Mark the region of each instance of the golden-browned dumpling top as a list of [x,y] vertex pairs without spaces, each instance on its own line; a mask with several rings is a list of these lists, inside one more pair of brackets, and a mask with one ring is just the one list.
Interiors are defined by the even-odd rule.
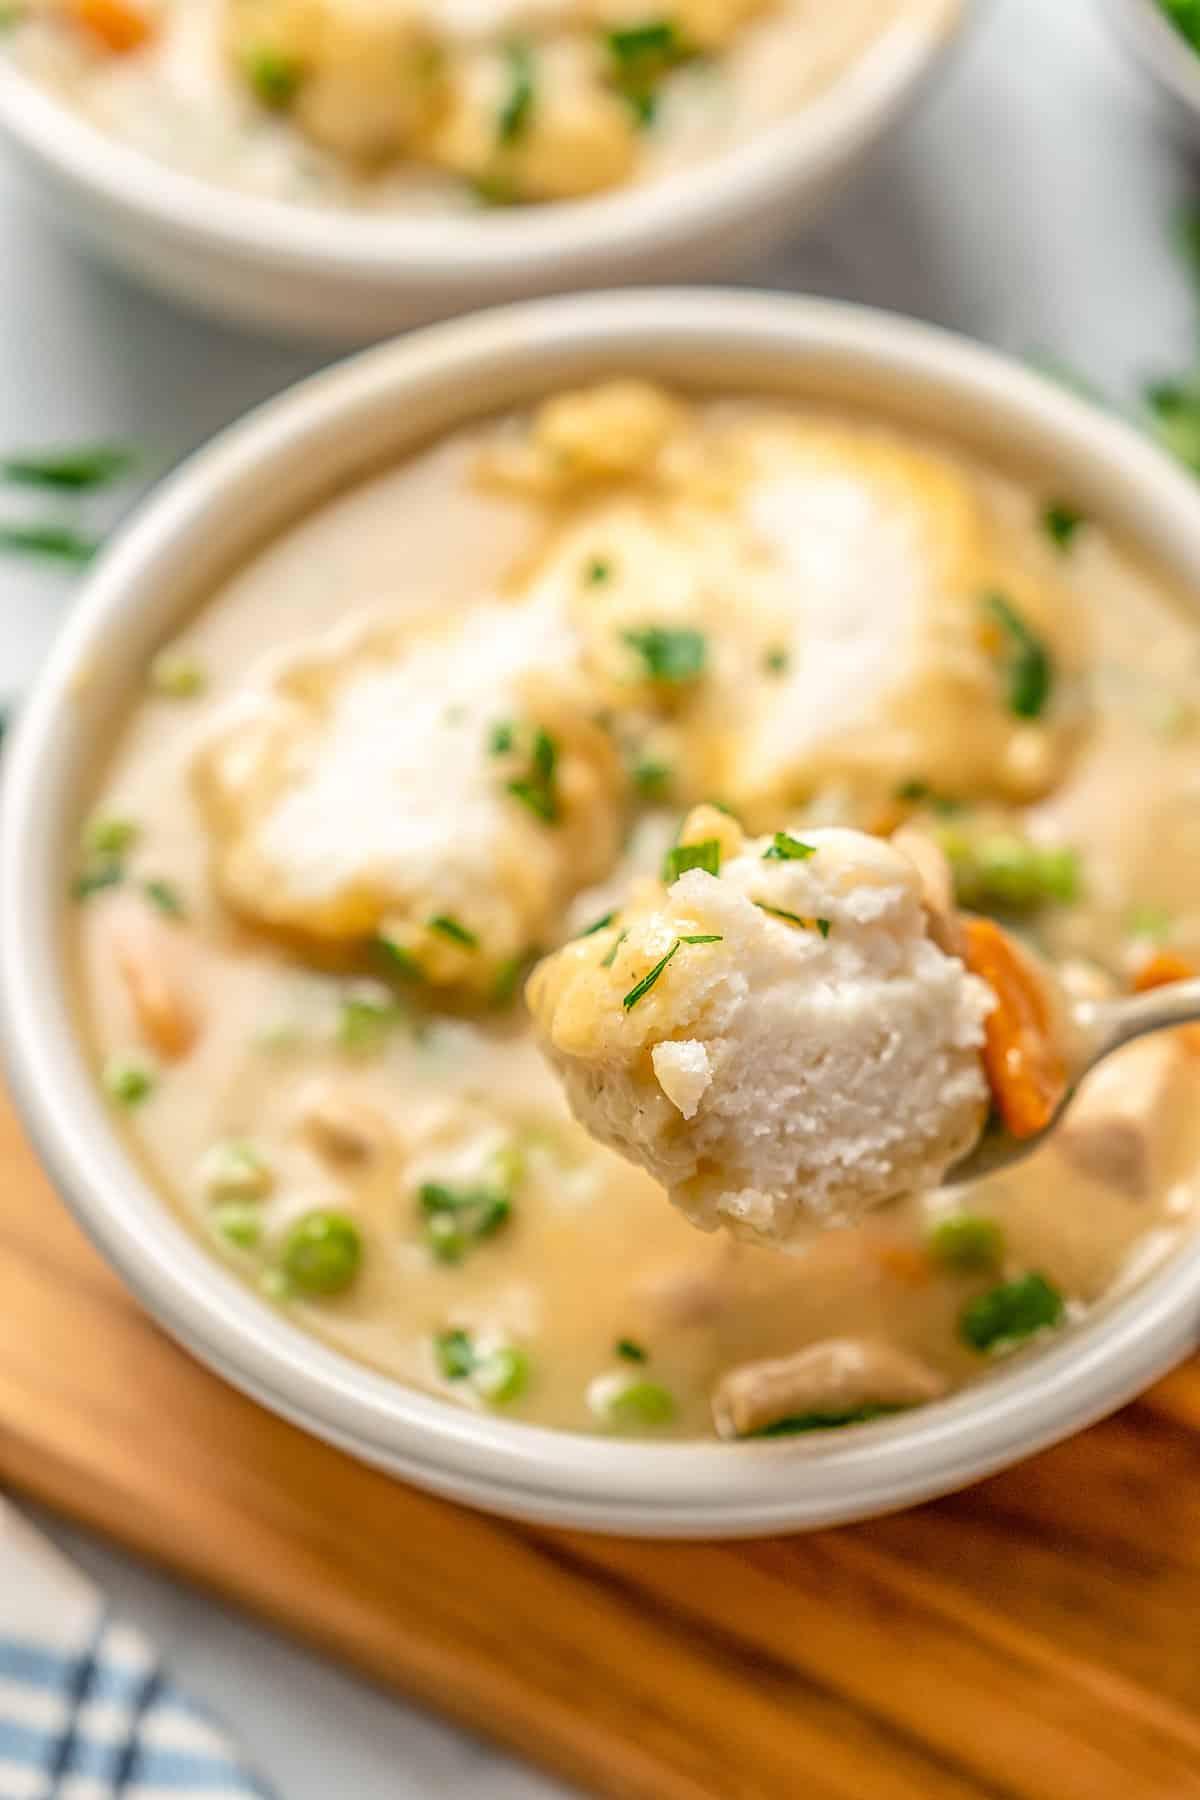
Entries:
[[710,807],[692,814],[658,881],[645,881],[604,927],[565,946],[537,966],[526,989],[535,1024],[579,1121],[596,1137],[649,1171],[695,1224],[781,1245],[816,1225],[846,1222],[885,1202],[935,1185],[979,1137],[989,1106],[982,1054],[991,994],[940,942],[920,872],[900,848],[861,833],[835,828],[746,840],[734,821]]
[[227,45],[236,68],[264,102],[278,109],[288,108],[296,123],[321,146],[356,162],[374,162],[408,152],[431,124],[440,99],[440,61],[437,42],[421,7],[410,0],[227,0]]
[[265,105],[289,112],[298,126],[326,149],[359,165],[405,156],[462,176],[490,201],[564,200],[614,186],[630,178],[638,159],[642,132],[654,113],[659,83],[682,63],[722,50],[767,0],[684,0],[666,16],[651,16],[621,0],[227,0],[227,39],[236,68]]
[[575,889],[605,872],[615,856],[622,824],[622,777],[607,735],[590,721],[572,673],[569,635],[547,609],[491,603],[478,606],[447,630],[405,639],[378,633],[328,647],[242,698],[198,757],[195,780],[214,842],[216,879],[227,902],[251,922],[341,948],[381,935],[397,961],[430,984],[487,993],[513,961],[554,938],[560,911]]
[[1076,619],[1060,583],[1017,562],[966,469],[882,431],[742,409],[699,416],[643,383],[624,382],[554,398],[488,461],[488,478],[570,507],[531,586],[570,612],[587,672],[628,723],[640,707],[669,721],[670,793],[684,803],[717,793],[756,829],[809,804],[836,821],[870,824],[887,817],[899,790],[915,781],[947,798],[1021,800],[1049,791],[1064,770],[1078,726]]

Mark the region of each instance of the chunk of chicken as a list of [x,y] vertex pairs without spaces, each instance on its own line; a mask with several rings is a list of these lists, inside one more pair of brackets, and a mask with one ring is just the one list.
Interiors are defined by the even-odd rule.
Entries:
[[488,197],[501,202],[566,200],[616,185],[631,174],[637,151],[635,121],[627,103],[602,81],[597,49],[589,40],[568,40],[484,49],[455,60],[448,73],[446,103],[428,138],[428,152],[433,162],[475,183]]
[[659,882],[645,883],[604,930],[567,945],[533,971],[526,994],[547,1055],[563,1077],[571,1108],[591,1133],[648,1170],[696,1225],[783,1245],[817,1225],[845,1222],[899,1196],[933,1186],[979,1136],[989,1103],[981,1056],[990,991],[928,936],[919,872],[900,852],[878,839],[834,829],[746,841],[734,820],[710,807],[692,814]]
[[790,1356],[747,1363],[725,1372],[711,1394],[714,1422],[721,1437],[734,1438],[760,1433],[789,1420],[840,1420],[871,1408],[883,1411],[927,1403],[945,1394],[948,1384],[940,1372],[900,1349],[879,1340],[847,1338],[820,1341]]
[[237,70],[269,105],[289,104],[292,120],[316,142],[340,156],[359,162],[377,162],[409,150],[431,123],[441,102],[443,71],[437,38],[422,8],[412,0],[227,0],[227,43]]
[[1084,1083],[1055,1139],[1059,1151],[1075,1168],[1136,1200],[1144,1200],[1164,1186],[1194,1085],[1194,1067],[1187,1046],[1169,1033],[1135,1042],[1096,1069]]

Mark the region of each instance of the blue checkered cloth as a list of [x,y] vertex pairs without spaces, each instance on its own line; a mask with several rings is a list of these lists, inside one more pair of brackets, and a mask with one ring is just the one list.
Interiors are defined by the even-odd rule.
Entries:
[[114,1617],[94,1586],[7,1505],[0,1500],[0,1800],[272,1800],[271,1791],[247,1767],[219,1726],[172,1684],[154,1650],[134,1627]]

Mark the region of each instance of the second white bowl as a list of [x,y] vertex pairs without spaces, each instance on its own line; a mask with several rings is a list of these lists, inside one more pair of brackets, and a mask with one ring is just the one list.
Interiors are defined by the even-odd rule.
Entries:
[[265,199],[206,183],[172,169],[108,137],[0,56],[0,135],[37,194],[91,248],[157,289],[236,321],[350,343],[493,302],[584,287],[693,278],[731,268],[736,259],[794,230],[896,120],[955,37],[967,0],[927,0],[899,16],[826,92],[740,146],[646,186],[622,189],[582,202],[440,218],[356,214]]

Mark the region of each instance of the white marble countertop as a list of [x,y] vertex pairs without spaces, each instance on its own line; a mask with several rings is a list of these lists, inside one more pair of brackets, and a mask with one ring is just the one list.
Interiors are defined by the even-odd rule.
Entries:
[[[1197,306],[1171,250],[1171,217],[1190,189],[1188,164],[1167,138],[1151,101],[1108,38],[1093,0],[977,0],[985,16],[941,84],[800,246],[744,278],[861,300],[927,317],[1015,352],[1053,351],[1126,400],[1148,374],[1185,366],[1195,351]],[[147,442],[168,463],[323,359],[187,318],[83,261],[31,213],[0,167],[0,446],[107,435]],[[562,1791],[467,1738],[72,1531],[55,1525],[55,1534],[168,1650],[179,1678],[220,1711],[285,1800],[407,1800],[407,1796],[471,1796],[473,1800],[533,1800]],[[0,565],[0,618],[5,652],[0,694],[17,693],[33,672],[71,596],[71,580],[13,562]]]

